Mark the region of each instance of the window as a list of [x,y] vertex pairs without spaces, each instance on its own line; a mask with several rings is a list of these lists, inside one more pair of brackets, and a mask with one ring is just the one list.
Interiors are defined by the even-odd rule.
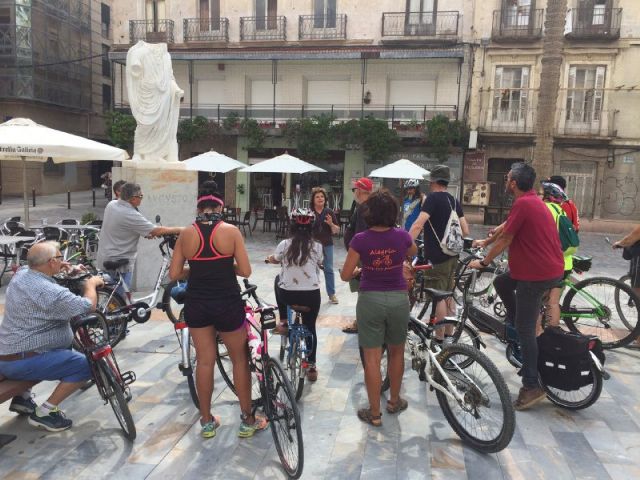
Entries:
[[111,77],[111,64],[109,59],[109,55],[110,47],[107,45],[102,44],[102,75],[105,77]]
[[568,87],[566,110],[566,120],[574,122],[589,123],[600,120],[602,112],[604,93],[604,87],[606,67],[602,66],[571,66],[569,70]]
[[101,27],[102,37],[106,38],[110,38],[110,6],[103,3],[101,5]]
[[406,34],[415,35],[428,34],[432,26],[435,26],[438,0],[406,0],[406,13],[405,24],[409,30]]
[[611,0],[579,0],[578,5],[578,20],[581,25],[586,26],[602,26],[610,22],[610,18],[612,6]]
[[314,28],[336,28],[336,0],[314,0]]
[[102,95],[103,113],[112,109],[112,89],[110,85],[104,84],[102,86]]
[[503,26],[518,27],[529,26],[531,12],[534,7],[535,9],[535,0],[503,0]]
[[275,29],[277,28],[277,0],[256,0],[255,2],[256,30]]
[[200,28],[202,30],[220,30],[220,0],[200,0],[199,8]]
[[501,122],[517,122],[526,117],[526,113],[528,106],[528,94],[530,70],[529,67],[510,67],[498,66],[495,71],[492,119]]
[[146,20],[152,22],[153,32],[157,32],[160,31],[159,25],[161,20],[163,20],[166,18],[165,7],[165,0],[146,0]]

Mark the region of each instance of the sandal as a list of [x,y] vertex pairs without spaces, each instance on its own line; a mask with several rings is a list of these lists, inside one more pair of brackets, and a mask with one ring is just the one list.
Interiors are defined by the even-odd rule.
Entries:
[[382,425],[381,418],[382,414],[375,416],[372,414],[370,408],[363,408],[358,410],[357,415],[360,420],[372,426],[377,427],[381,427]]
[[408,402],[404,399],[403,398],[399,398],[398,402],[393,403],[389,401],[387,402],[386,411],[391,414],[395,414],[400,412],[406,410],[408,406]]

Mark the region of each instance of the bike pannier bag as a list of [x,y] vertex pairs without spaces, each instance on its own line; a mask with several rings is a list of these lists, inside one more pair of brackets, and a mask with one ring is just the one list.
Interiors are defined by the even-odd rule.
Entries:
[[[456,211],[456,201],[450,194],[448,200],[451,207],[451,212],[447,223],[444,232],[442,239],[439,239],[437,234],[430,220],[429,223],[436,239],[440,241],[440,246],[443,253],[450,256],[457,256],[462,252],[464,245],[464,241],[459,217]],[[451,199],[453,199],[453,205],[451,205]]]
[[538,369],[541,380],[544,385],[566,391],[572,391],[591,384],[593,380],[591,369],[592,360],[589,351],[591,342],[591,349],[603,365],[605,360],[601,342],[597,337],[584,336],[578,333],[568,332],[559,327],[548,327],[537,339],[539,352],[538,359]]

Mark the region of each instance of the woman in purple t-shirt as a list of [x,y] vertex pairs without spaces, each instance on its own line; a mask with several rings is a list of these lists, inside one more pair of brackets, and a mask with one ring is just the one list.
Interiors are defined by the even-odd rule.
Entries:
[[[381,426],[380,390],[382,381],[380,367],[383,343],[388,347],[388,374],[390,382],[390,398],[386,407],[387,413],[397,413],[407,408],[407,402],[399,396],[404,369],[404,350],[410,309],[406,281],[403,275],[403,263],[406,257],[415,255],[418,249],[406,231],[395,227],[399,208],[393,196],[387,190],[379,190],[372,194],[364,205],[363,214],[369,229],[353,236],[341,274],[342,280],[347,281],[360,274],[361,278],[356,311],[359,341],[364,353],[365,382],[370,407],[358,410],[358,418],[374,426]],[[359,261],[363,267],[357,268]]]

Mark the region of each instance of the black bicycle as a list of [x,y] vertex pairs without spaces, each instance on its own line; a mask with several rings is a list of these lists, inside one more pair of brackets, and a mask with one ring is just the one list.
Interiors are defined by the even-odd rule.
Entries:
[[70,324],[75,335],[73,344],[75,349],[85,354],[90,366],[95,384],[102,399],[110,404],[126,438],[133,441],[136,437],[136,428],[127,403],[131,398],[131,393],[129,385],[135,381],[136,377],[133,371],[121,372],[112,349],[104,333],[107,329],[105,317],[101,313],[97,312],[92,314],[74,319]]

